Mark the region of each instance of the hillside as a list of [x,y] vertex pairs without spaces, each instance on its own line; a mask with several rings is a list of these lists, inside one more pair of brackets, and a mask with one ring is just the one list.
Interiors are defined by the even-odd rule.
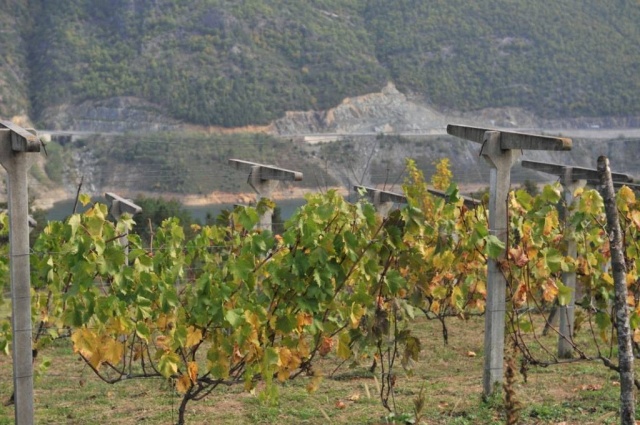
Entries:
[[[304,2],[285,0],[191,0],[123,0],[104,2],[89,1],[1,0],[0,25],[0,116],[28,115],[43,128],[76,127],[75,116],[82,115],[84,124],[94,120],[101,131],[137,116],[152,128],[167,128],[179,122],[227,127],[268,124],[291,111],[326,110],[339,104],[345,98],[379,91],[391,81],[408,98],[442,112],[471,112],[486,108],[519,108],[542,118],[640,116],[640,73],[640,3],[633,1],[570,0],[552,3],[517,0],[439,1],[328,0]],[[109,104],[124,110],[112,117]]]
[[28,115],[30,110],[29,98],[27,53],[29,48],[27,41],[28,33],[32,25],[26,0],[0,0],[0,113],[0,117],[10,118]]

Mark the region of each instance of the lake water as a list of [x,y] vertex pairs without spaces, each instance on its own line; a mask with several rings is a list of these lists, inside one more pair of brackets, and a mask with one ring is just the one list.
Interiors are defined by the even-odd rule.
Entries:
[[[194,219],[204,223],[207,213],[211,213],[215,217],[221,213],[225,209],[233,209],[234,204],[207,204],[209,205],[189,206],[184,206],[185,209],[189,211]],[[46,212],[47,219],[52,221],[57,220],[63,220],[67,217],[72,214],[74,206],[74,200],[67,200],[55,203],[53,207]],[[303,205],[306,201],[303,199],[289,199],[277,201],[277,205],[281,210],[282,219],[287,219],[294,213],[296,209]],[[94,198],[93,202],[100,202],[105,203],[104,199]],[[79,213],[83,210],[82,205],[79,204],[77,210]]]

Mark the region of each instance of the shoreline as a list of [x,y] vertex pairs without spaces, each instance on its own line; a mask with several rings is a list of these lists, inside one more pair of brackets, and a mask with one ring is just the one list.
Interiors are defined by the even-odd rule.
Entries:
[[[168,201],[175,200],[188,207],[197,207],[211,205],[238,204],[248,204],[256,202],[256,192],[240,192],[232,193],[228,192],[214,191],[204,195],[190,194],[182,194],[166,192],[128,191],[121,191],[111,188],[106,188],[101,193],[89,193],[93,197],[102,197],[105,192],[113,192],[125,198],[132,199],[142,196],[149,198],[160,198]],[[33,199],[32,207],[47,210],[53,209],[56,203],[72,201],[76,195],[62,189],[54,189],[47,192],[47,196],[41,196]],[[283,189],[277,190],[272,193],[272,200],[277,201],[295,199],[304,199],[305,195],[320,192],[317,190],[306,188],[290,187]],[[464,184],[458,186],[462,193],[469,193],[487,188],[485,184]],[[349,191],[344,187],[331,187],[326,190],[334,190],[345,197],[349,195]],[[385,190],[402,193],[402,187],[389,188],[388,186]]]
[[[102,192],[90,194],[93,197],[102,197],[104,192],[113,192],[125,198],[134,199],[140,196],[151,198],[160,198],[166,200],[176,200],[188,207],[194,207],[210,205],[236,204],[247,204],[256,202],[256,193],[252,192],[246,192],[234,193],[214,191],[204,195],[168,193],[166,192],[120,191],[108,188]],[[58,189],[47,193],[47,196],[40,196],[33,200],[33,207],[45,210],[52,209],[56,203],[67,202],[75,199],[75,193],[72,194],[62,189]],[[319,192],[316,190],[312,190],[305,188],[286,188],[288,189],[273,191],[272,197],[275,201],[291,199],[303,199],[306,194]],[[349,192],[343,187],[333,187],[328,190],[335,190],[342,195],[347,196]]]

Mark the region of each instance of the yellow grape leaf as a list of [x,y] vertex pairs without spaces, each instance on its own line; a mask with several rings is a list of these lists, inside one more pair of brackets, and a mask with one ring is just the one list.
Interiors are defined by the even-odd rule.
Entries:
[[187,330],[187,336],[186,341],[185,348],[189,348],[196,345],[201,342],[202,338],[202,330],[193,326],[190,326]]
[[612,276],[608,273],[603,273],[602,276],[603,281],[609,285],[613,286],[614,285],[614,281]]
[[124,352],[124,347],[122,343],[110,337],[107,337],[102,346],[102,360],[107,362],[113,365],[116,365],[122,361]]
[[297,322],[297,328],[299,332],[303,330],[301,329],[305,326],[311,325],[313,322],[313,317],[311,314],[307,313],[302,313],[302,312],[297,314],[296,318]]
[[435,245],[427,245],[429,246],[422,245],[418,245],[418,248],[421,252],[425,260],[429,261],[432,259],[434,251],[435,251]]
[[131,328],[126,322],[124,318],[117,316],[118,317],[113,317],[109,319],[108,323],[107,328],[111,330],[118,335],[123,335],[128,334]]
[[280,381],[284,381],[289,378],[290,372],[298,368],[301,363],[301,360],[297,353],[293,351],[286,347],[281,347],[277,349],[278,353],[278,359],[277,364],[279,367],[278,374],[278,378]]
[[280,382],[284,382],[285,381],[290,377],[291,371],[288,369],[284,368],[280,368],[277,373],[277,378]]
[[78,198],[79,202],[84,206],[91,202],[91,196],[85,193],[81,193]]
[[430,311],[435,312],[433,313],[439,314],[440,312],[440,305],[439,301],[435,300],[433,302],[432,300],[430,307]]
[[543,299],[548,302],[550,302],[554,300],[558,294],[558,288],[555,282],[551,279],[547,279],[545,283],[542,285],[543,293]]
[[187,366],[188,370],[188,375],[191,381],[191,382],[195,383],[197,381],[198,373],[198,365],[196,362],[190,361],[192,362],[188,362]]
[[182,374],[176,381],[176,389],[179,393],[183,394],[187,392],[191,387],[192,386],[192,382],[188,374]]
[[281,367],[285,367],[289,364],[291,360],[292,354],[290,349],[286,347],[281,347],[277,349],[278,354],[278,358],[277,365]]
[[575,197],[576,198],[581,196],[584,191],[584,187],[578,187],[573,193],[573,197]]
[[161,349],[165,350],[169,350],[171,341],[170,337],[169,337],[165,335],[158,335],[156,338],[156,346]]
[[475,292],[481,295],[486,296],[486,283],[483,281],[477,281],[474,286],[473,288],[473,292]]
[[167,326],[169,322],[167,314],[161,313],[156,321],[156,324],[159,330],[163,332],[167,329]]
[[633,341],[637,343],[640,343],[640,329],[635,329],[633,335]]
[[256,347],[260,347],[261,344],[258,337],[258,329],[262,327],[259,316],[256,313],[249,310],[246,310],[244,313],[245,321],[251,325],[251,332],[249,336],[248,341]]
[[547,236],[558,226],[558,220],[556,215],[552,214],[547,214],[545,217],[544,224],[543,233],[546,237]]
[[244,315],[244,319],[250,324],[252,328],[257,329],[261,326],[260,323],[260,319],[257,314],[250,310],[245,310]]
[[525,255],[530,259],[538,256],[539,251],[535,246],[531,245],[530,245],[527,247],[527,251]]
[[452,251],[444,251],[443,253],[437,254],[433,257],[433,266],[438,269],[444,270],[449,269],[456,259]]
[[305,358],[309,356],[310,354],[309,341],[305,338],[301,338],[298,340],[297,351],[300,357]]
[[170,377],[176,373],[178,369],[178,365],[180,361],[180,358],[177,353],[173,352],[166,352],[162,354],[158,362],[158,369],[161,374],[166,378]]
[[97,337],[93,332],[88,329],[83,327],[75,330],[72,334],[71,339],[73,343],[73,349],[74,353],[79,353],[86,358],[90,358],[94,352],[99,350],[99,341]]
[[629,210],[629,206],[635,203],[636,199],[635,194],[632,189],[626,186],[622,186],[618,191],[616,199],[616,203],[621,212],[625,212]]
[[361,318],[363,315],[365,311],[361,304],[353,303],[351,309],[350,319],[352,328],[356,328],[359,326]]
[[455,286],[452,291],[450,302],[451,307],[462,309],[463,305],[463,298],[464,296],[462,290],[459,286]]
[[604,202],[597,190],[588,190],[583,192],[580,198],[580,211],[593,215],[598,215],[602,210],[604,206]]
[[550,271],[544,258],[539,258],[535,265],[534,270],[536,275],[540,278],[545,278],[549,276],[550,275]]

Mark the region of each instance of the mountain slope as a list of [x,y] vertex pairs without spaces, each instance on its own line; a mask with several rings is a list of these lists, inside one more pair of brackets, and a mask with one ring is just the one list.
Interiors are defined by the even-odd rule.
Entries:
[[26,41],[31,26],[27,4],[26,0],[0,0],[0,58],[0,117],[11,118],[15,116],[27,116],[29,109],[27,53],[28,49]]
[[404,94],[443,111],[473,111],[489,107],[522,108],[544,118],[591,116],[632,116],[640,114],[640,26],[640,2],[628,0],[568,0],[561,2],[535,2],[520,0],[393,0],[316,0],[303,2],[290,0],[129,0],[95,1],[0,0],[0,48],[0,115],[9,116],[29,111],[32,117],[46,127],[54,126],[67,105],[86,104],[86,108],[118,98],[135,99],[124,103],[139,111],[153,110],[157,120],[172,119],[195,124],[231,127],[268,124],[288,111],[327,110],[346,98],[379,91],[390,81]]
[[46,40],[33,55],[34,109],[39,112],[62,101],[71,102],[115,96],[132,96],[141,97],[163,106],[174,118],[205,125],[240,126],[250,124],[265,124],[290,110],[330,107],[349,95],[377,91],[387,80],[386,72],[376,61],[356,2],[333,1],[324,8],[311,6],[304,2],[275,1],[271,2],[257,1],[125,1],[103,2],[103,8],[88,0],[74,0],[65,3],[64,9],[48,1],[38,1],[41,12],[35,40]]
[[640,88],[640,80],[636,71],[640,64],[640,3],[629,1],[606,2],[573,0],[558,2],[535,2],[504,0],[467,1],[463,0],[430,1],[402,0],[392,2],[370,0],[365,14],[367,25],[375,39],[377,58],[390,72],[399,89],[419,94],[440,107],[462,110],[515,106],[530,110],[545,118],[560,117],[637,114],[639,105],[636,94]]

